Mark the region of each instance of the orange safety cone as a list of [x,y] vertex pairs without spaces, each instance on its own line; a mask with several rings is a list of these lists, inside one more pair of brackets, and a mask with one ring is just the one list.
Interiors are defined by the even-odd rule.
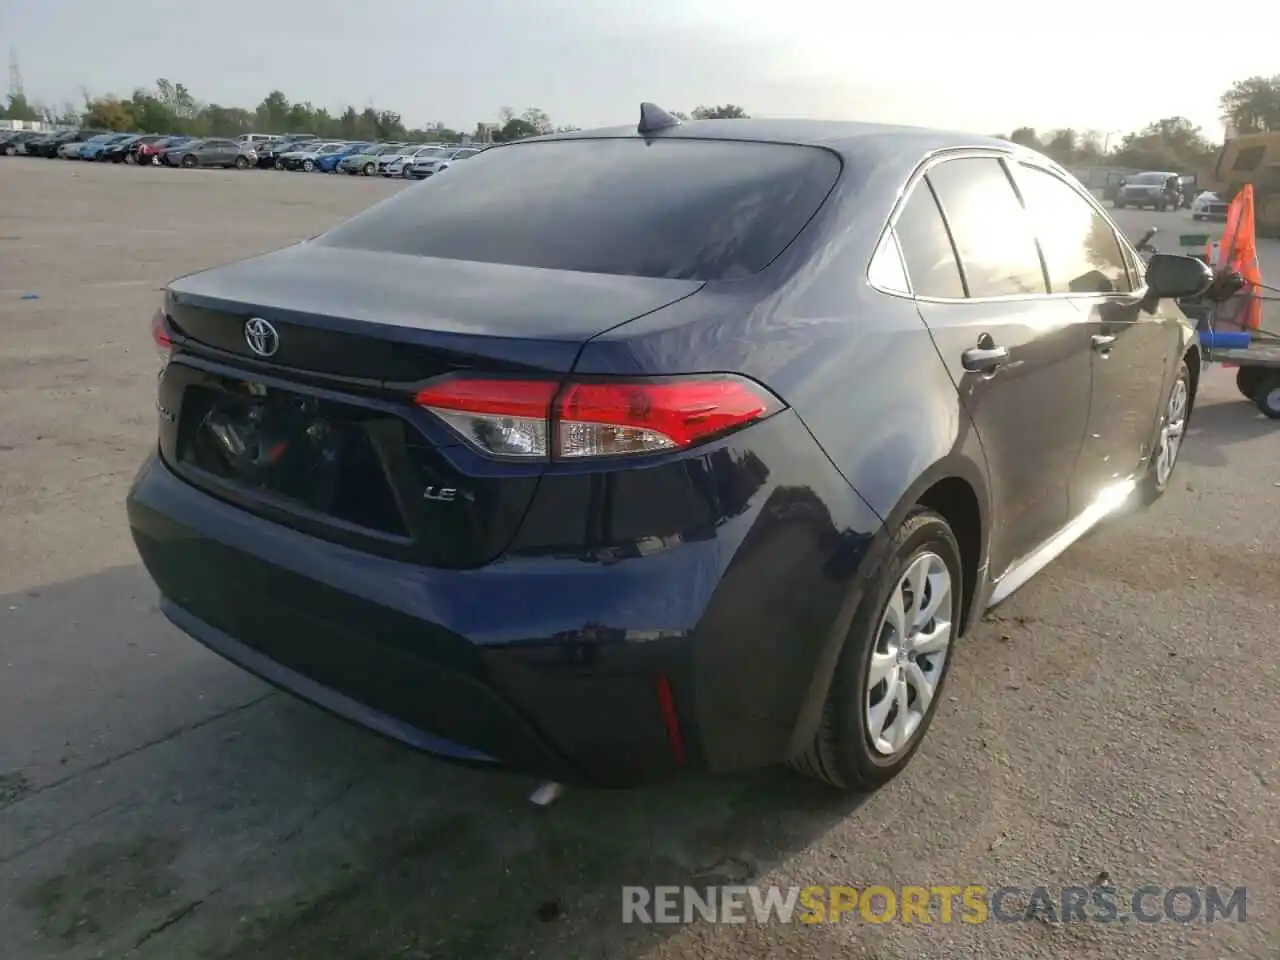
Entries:
[[1248,286],[1238,295],[1245,301],[1234,325],[1243,330],[1259,330],[1262,323],[1262,302],[1258,292],[1261,288],[1262,278],[1257,254],[1253,188],[1251,184],[1245,184],[1230,204],[1222,240],[1208,244],[1205,255],[1215,272],[1233,270],[1239,273]]

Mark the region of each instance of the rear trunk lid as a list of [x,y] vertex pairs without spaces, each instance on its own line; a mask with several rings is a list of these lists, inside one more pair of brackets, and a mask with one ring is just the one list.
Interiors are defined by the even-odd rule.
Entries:
[[[484,459],[412,402],[415,385],[452,371],[569,373],[584,342],[605,330],[690,295],[703,285],[694,281],[612,276],[456,261],[305,243],[179,279],[169,286],[165,312],[175,350],[160,380],[161,453],[167,463],[190,483],[273,521],[367,552],[431,566],[457,568],[482,565],[500,554],[514,535],[544,470],[540,464],[507,464]],[[250,321],[266,321],[271,333],[267,343],[246,333]]]
[[227,355],[262,362],[245,337],[245,323],[256,316],[269,321],[278,333],[278,349],[268,360],[273,367],[397,383],[424,379],[449,370],[484,366],[568,373],[583,343],[606,330],[693,294],[703,285],[695,281],[604,275],[447,260],[302,243],[279,251],[182,278],[170,284],[167,311],[178,333]]

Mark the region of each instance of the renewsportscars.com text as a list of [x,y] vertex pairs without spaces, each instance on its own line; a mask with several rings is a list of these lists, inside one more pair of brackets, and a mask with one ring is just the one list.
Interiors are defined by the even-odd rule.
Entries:
[[624,923],[668,924],[695,923],[819,924],[852,921],[875,923],[955,924],[1014,923],[1040,919],[1066,923],[1205,923],[1246,921],[1246,887],[1144,885],[1126,893],[1109,886],[1024,887],[971,885],[920,886],[826,886],[790,887],[734,886],[696,888],[675,886],[622,888],[622,918]]

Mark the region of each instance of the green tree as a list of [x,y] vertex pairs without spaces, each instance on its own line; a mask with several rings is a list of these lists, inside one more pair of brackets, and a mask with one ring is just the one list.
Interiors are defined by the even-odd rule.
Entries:
[[1156,121],[1143,129],[1125,136],[1112,159],[1119,165],[1149,169],[1178,171],[1202,169],[1217,151],[1200,129],[1184,117],[1176,116]]
[[1032,149],[1039,150],[1043,149],[1043,145],[1040,140],[1035,129],[1030,127],[1020,127],[1013,130],[1008,138],[1010,142]]
[[17,121],[32,122],[40,120],[40,116],[36,109],[27,99],[23,93],[10,93],[6,98],[7,103],[0,111],[0,117]]
[[85,125],[93,128],[121,132],[131,131],[137,126],[132,103],[121,100],[113,95],[95,98],[86,98],[86,109],[82,119]]
[[699,106],[692,111],[692,117],[697,120],[712,119],[745,119],[749,116],[742,107],[734,104],[726,104],[717,106]]
[[1043,152],[1055,161],[1064,165],[1073,163],[1077,160],[1078,144],[1078,136],[1074,130],[1069,128],[1052,131],[1043,146]]
[[1280,74],[1270,77],[1254,76],[1236,82],[1221,96],[1219,101],[1224,120],[1229,121],[1240,133],[1271,131],[1280,131]]

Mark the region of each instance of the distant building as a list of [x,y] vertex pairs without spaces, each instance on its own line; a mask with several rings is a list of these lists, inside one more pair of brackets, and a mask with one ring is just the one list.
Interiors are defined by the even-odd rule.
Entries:
[[478,142],[492,142],[494,134],[501,128],[501,125],[495,122],[480,122],[477,125],[474,139]]

